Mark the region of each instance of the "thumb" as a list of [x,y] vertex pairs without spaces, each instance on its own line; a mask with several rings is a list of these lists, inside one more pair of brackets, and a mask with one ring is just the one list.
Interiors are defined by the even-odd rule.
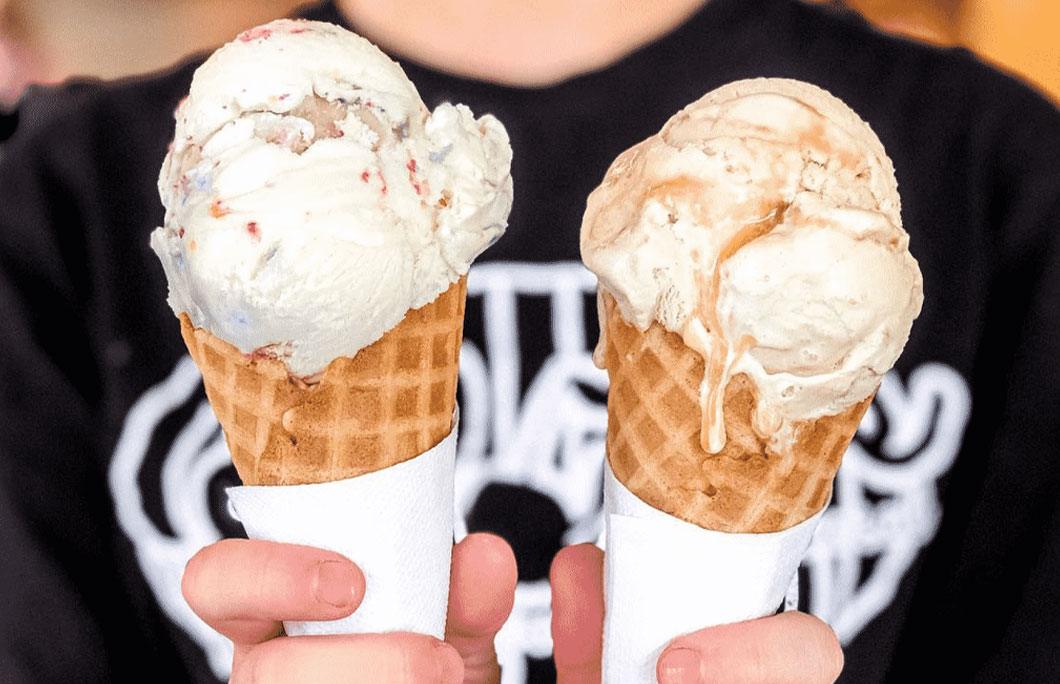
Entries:
[[843,666],[842,651],[833,631],[826,623],[808,614],[796,612],[787,612],[779,615],[704,629],[675,639],[664,649],[657,662],[657,677],[660,684],[692,684],[723,681],[744,684],[831,684],[838,678]]
[[557,673],[557,684],[600,684],[604,604],[603,573],[604,553],[592,544],[582,544],[562,549],[554,559],[550,574],[552,597],[552,632],[554,647],[554,657]]
[[465,684],[494,684],[500,680],[500,671],[494,645],[494,638],[511,613],[517,579],[516,561],[512,550],[502,538],[490,534],[476,533],[468,536],[454,547],[445,640],[457,649],[463,659],[465,668]]

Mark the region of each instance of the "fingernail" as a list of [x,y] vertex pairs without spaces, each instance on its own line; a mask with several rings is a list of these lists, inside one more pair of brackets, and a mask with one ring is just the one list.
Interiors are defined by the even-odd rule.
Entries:
[[326,561],[318,564],[314,586],[314,594],[317,599],[333,606],[342,608],[350,606],[355,600],[355,580],[356,570],[351,564],[338,561]]
[[699,683],[700,667],[699,653],[691,649],[685,648],[673,648],[665,651],[661,656],[658,662],[657,673],[659,684],[695,684]]
[[463,661],[456,649],[444,642],[438,641],[435,645],[441,669],[441,681],[445,684],[460,684],[463,682],[464,670]]

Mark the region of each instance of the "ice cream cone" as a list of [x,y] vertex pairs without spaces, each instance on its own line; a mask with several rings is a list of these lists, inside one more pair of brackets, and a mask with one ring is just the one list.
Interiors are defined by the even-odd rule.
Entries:
[[324,370],[317,381],[309,385],[292,378],[282,359],[249,355],[203,329],[193,327],[186,313],[180,316],[182,334],[191,355],[203,375],[207,396],[221,425],[236,469],[245,485],[290,485],[340,480],[385,468],[429,450],[451,432],[455,402],[466,293],[466,275],[426,306],[408,311],[403,321],[354,356],[336,358]]
[[828,504],[839,463],[871,400],[871,396],[836,415],[796,424],[793,448],[774,454],[752,426],[752,414],[757,402],[753,383],[743,373],[732,378],[724,394],[725,447],[718,454],[710,454],[701,447],[702,409],[699,400],[700,384],[705,375],[702,356],[685,345],[681,337],[656,322],[643,332],[626,322],[612,297],[604,293],[604,354],[611,381],[608,400],[607,456],[616,478],[650,506],[702,527],[723,532],[761,533],[785,530],[811,517]]

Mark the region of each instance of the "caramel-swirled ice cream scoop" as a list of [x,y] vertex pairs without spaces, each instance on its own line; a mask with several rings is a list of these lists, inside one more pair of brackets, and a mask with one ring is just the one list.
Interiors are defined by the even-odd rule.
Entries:
[[[598,277],[602,335],[594,358],[611,373],[609,459],[617,477],[642,498],[658,508],[716,529],[761,531],[796,524],[826,505],[836,467],[881,379],[900,355],[922,303],[922,278],[901,222],[900,203],[892,164],[872,129],[841,101],[814,85],[786,79],[756,79],[733,83],[713,91],[675,115],[658,134],[620,154],[588,201],[581,234],[582,259]],[[770,493],[755,495],[754,486],[765,476]]]

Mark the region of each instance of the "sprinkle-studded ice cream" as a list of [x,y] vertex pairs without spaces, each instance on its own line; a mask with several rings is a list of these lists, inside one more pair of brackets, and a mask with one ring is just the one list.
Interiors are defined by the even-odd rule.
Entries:
[[247,354],[282,359],[293,376],[310,379],[338,356],[351,357],[399,323],[408,311],[429,303],[467,272],[471,261],[503,233],[512,201],[511,150],[504,127],[489,114],[476,120],[466,106],[443,104],[430,112],[400,67],[366,40],[337,26],[318,22],[280,20],[246,32],[216,52],[196,73],[188,96],[176,110],[176,133],[159,179],[166,223],[152,234],[151,245],[163,263],[170,287],[169,303],[173,310]]

